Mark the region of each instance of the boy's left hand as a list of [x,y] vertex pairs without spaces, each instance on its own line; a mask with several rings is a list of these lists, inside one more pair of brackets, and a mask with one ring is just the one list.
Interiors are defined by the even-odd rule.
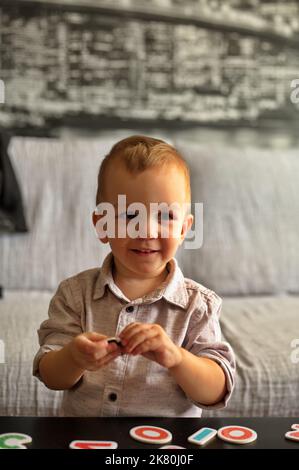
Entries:
[[182,355],[179,347],[175,345],[160,325],[156,324],[150,324],[134,322],[128,325],[119,335],[122,341],[124,353],[136,355],[140,354],[164,367],[169,368],[176,366],[182,361]]

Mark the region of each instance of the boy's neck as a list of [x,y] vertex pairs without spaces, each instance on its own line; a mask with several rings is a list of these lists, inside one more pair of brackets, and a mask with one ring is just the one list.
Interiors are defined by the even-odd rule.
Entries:
[[112,269],[112,274],[115,283],[129,300],[134,300],[148,294],[153,291],[163,283],[166,279],[169,273],[167,265],[160,275],[156,277],[143,279],[120,275],[117,271],[114,261],[113,260]]

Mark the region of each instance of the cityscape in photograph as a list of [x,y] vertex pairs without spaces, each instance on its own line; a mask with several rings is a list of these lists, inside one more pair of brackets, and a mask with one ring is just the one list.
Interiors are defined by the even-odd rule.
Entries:
[[[50,123],[71,122],[98,118],[100,123],[108,118],[123,121],[162,121],[166,123],[227,123],[246,122],[250,125],[265,120],[298,120],[299,105],[290,101],[291,81],[299,77],[299,1],[280,2],[253,0],[244,1],[238,0],[152,0],[143,1],[125,0],[114,2],[91,1],[29,2],[24,1],[0,2],[0,78],[5,85],[5,103],[0,104],[0,125],[9,128],[27,126],[42,127]],[[109,3],[111,12],[105,9]]]

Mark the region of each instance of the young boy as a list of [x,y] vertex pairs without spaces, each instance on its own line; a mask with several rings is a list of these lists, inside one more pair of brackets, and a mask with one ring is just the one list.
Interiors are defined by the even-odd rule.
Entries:
[[[219,318],[222,301],[217,294],[193,280],[184,277],[174,256],[193,223],[193,216],[184,209],[191,201],[189,170],[185,161],[175,148],[158,139],[137,135],[122,140],[114,145],[103,161],[99,170],[96,204],[109,203],[115,208],[115,220],[117,227],[123,220],[128,227],[137,213],[129,209],[130,203],[142,203],[147,210],[142,236],[118,236],[117,229],[113,237],[97,230],[102,243],[110,243],[111,251],[104,260],[102,267],[86,270],[61,282],[49,305],[49,319],[42,323],[38,332],[40,347],[34,359],[34,375],[41,379],[49,389],[64,390],[61,416],[153,416],[200,417],[203,409],[226,407],[234,386],[235,366],[234,354],[229,344],[221,341]],[[161,211],[156,212],[157,217],[153,226],[150,204],[162,202],[177,209],[168,212],[167,221]],[[118,213],[119,194],[126,197],[125,213]],[[103,215],[94,211],[92,217],[95,228]],[[166,224],[169,236],[161,236]],[[106,341],[112,337],[117,337],[116,341]]]

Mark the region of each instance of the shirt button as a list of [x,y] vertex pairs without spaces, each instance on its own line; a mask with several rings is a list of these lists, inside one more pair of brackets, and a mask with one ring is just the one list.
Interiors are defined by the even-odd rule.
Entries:
[[133,312],[134,308],[134,306],[128,306],[127,308],[126,306],[126,311],[129,312]]
[[117,400],[117,394],[115,393],[110,393],[108,397],[110,401],[114,401],[113,402]]

